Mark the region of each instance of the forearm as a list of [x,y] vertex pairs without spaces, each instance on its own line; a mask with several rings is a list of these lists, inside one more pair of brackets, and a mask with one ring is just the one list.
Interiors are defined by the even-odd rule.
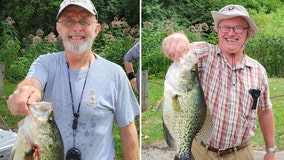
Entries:
[[124,66],[126,73],[127,74],[133,72],[134,72],[134,70],[131,62],[124,62]]
[[258,114],[260,127],[263,135],[265,144],[267,148],[276,146],[275,145],[275,138],[274,140],[275,130],[274,121],[273,110],[271,109],[267,109],[269,110],[258,110]]
[[120,129],[120,133],[122,144],[124,159],[125,160],[139,160],[139,151],[138,140],[137,131],[134,122],[125,127],[121,128]]

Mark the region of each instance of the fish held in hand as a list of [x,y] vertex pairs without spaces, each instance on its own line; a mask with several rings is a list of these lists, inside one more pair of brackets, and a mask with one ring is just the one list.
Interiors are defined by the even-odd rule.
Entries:
[[203,125],[206,119],[210,120],[211,119],[206,117],[209,116],[209,110],[207,109],[202,88],[199,81],[197,64],[198,60],[198,56],[190,51],[182,56],[179,62],[174,62],[169,68],[167,72],[164,87],[164,96],[160,104],[163,110],[163,121],[164,135],[166,142],[169,147],[176,147],[176,151],[175,160],[190,160],[194,159],[194,158],[191,152],[191,147],[193,140],[197,134],[201,131]]
[[35,102],[31,104],[30,103],[29,108],[30,112],[23,120],[19,122],[19,129],[17,134],[17,138],[13,149],[13,153],[10,159],[15,160],[64,160],[64,150],[62,138],[58,128],[54,119],[52,107],[52,103],[48,102]]

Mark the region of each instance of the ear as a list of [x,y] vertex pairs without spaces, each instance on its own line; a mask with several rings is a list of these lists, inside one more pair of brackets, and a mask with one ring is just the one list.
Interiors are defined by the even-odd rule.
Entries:
[[56,29],[59,35],[61,36],[61,31],[60,24],[58,23],[56,23]]
[[251,37],[253,32],[251,28],[249,28],[247,32],[247,37]]
[[95,27],[94,34],[95,37],[98,35],[101,29],[101,26],[98,22]]

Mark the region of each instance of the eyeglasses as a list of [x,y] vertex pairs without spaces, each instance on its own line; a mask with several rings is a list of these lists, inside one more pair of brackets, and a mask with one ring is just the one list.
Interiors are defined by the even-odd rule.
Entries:
[[94,22],[90,20],[85,18],[86,19],[82,19],[78,21],[72,20],[74,19],[69,19],[59,22],[58,20],[58,23],[62,23],[63,25],[67,27],[71,27],[75,26],[76,23],[78,23],[83,26],[85,27],[91,25],[91,23],[96,23],[96,21],[94,21]]
[[219,26],[221,32],[226,33],[228,33],[232,28],[234,32],[240,34],[241,32],[242,34],[245,29],[249,29],[249,27],[243,27],[237,26],[233,27],[225,26]]

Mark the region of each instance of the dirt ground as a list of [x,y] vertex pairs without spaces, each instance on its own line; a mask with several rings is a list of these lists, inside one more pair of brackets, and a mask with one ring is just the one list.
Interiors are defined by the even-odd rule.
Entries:
[[[141,156],[142,160],[174,160],[175,150],[168,147],[167,146],[164,142],[158,142],[150,145],[143,143],[142,142],[142,147]],[[254,160],[262,160],[265,153],[264,151],[259,150],[255,150],[254,153]],[[276,154],[276,160],[284,160],[284,151],[278,151]]]

